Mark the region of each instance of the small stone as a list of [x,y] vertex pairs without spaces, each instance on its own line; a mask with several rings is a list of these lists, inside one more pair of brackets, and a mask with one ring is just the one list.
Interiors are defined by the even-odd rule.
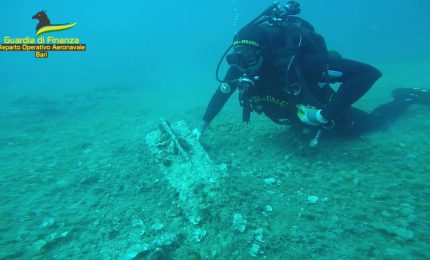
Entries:
[[411,214],[407,216],[407,219],[408,223],[411,223],[416,221],[417,219],[417,215],[413,214]]
[[61,179],[63,180],[59,180],[55,183],[59,186],[66,186],[67,184],[66,180],[65,180]]
[[335,215],[333,215],[332,217],[331,215],[330,221],[334,223],[337,223],[339,220],[339,216]]
[[240,232],[244,232],[246,228],[247,222],[247,221],[241,214],[237,213],[235,213],[233,217],[233,223],[234,229],[240,231]]
[[133,219],[132,222],[132,227],[135,227],[144,226],[144,224],[142,220],[140,219]]
[[274,178],[267,178],[265,179],[264,180],[265,184],[270,185],[274,185],[272,184],[276,183],[276,179]]
[[393,215],[385,210],[384,209],[381,213],[381,215],[388,218],[393,216]]
[[55,221],[54,218],[49,218],[45,219],[41,225],[41,227],[45,228],[48,227],[49,227],[53,225]]
[[411,207],[411,205],[407,203],[401,203],[400,206],[405,207]]
[[412,240],[414,237],[414,233],[411,231],[404,228],[398,228],[395,230],[395,234],[400,237],[406,240]]
[[400,210],[400,214],[404,216],[407,216],[411,214],[414,214],[415,210],[411,207],[408,207],[404,208]]
[[164,225],[160,223],[157,223],[152,225],[152,229],[155,231],[159,231],[163,229]]
[[153,244],[157,246],[170,246],[176,239],[176,235],[172,233],[166,233],[168,234],[164,234],[154,239]]
[[270,205],[266,205],[265,208],[266,212],[272,212],[273,210],[273,209]]
[[202,219],[202,217],[196,214],[193,215],[189,217],[189,221],[194,225],[198,225]]
[[64,231],[66,232],[63,232],[59,234],[55,232],[50,234],[46,237],[46,241],[49,243],[51,243],[60,239],[67,237],[68,233],[68,231]]
[[316,203],[319,199],[317,196],[313,196],[311,195],[307,197],[308,202],[314,204],[312,203]]
[[254,243],[253,245],[252,243],[251,249],[250,247],[249,253],[251,256],[256,257],[260,254],[262,253],[260,246],[258,244]]
[[393,235],[395,235],[403,239],[408,240],[412,240],[414,237],[414,233],[406,228],[393,226],[387,225],[386,223],[382,222],[375,222],[371,225],[377,229],[382,230]]
[[360,181],[359,180],[358,178],[354,178],[353,181],[353,185],[356,186],[358,185]]
[[199,228],[195,230],[193,234],[193,237],[195,241],[199,242],[203,239],[207,232],[205,229],[204,229]]
[[386,255],[391,256],[395,256],[399,257],[405,254],[403,253],[402,249],[398,248],[387,248],[385,251]]
[[43,251],[45,247],[48,243],[46,240],[38,240],[34,242],[33,245],[32,245],[35,250],[35,251],[39,253]]
[[254,236],[256,241],[263,243],[265,242],[263,234],[263,230],[264,232],[263,228],[258,228],[258,229],[254,231]]
[[144,253],[148,251],[149,251],[150,247],[148,244],[138,244],[131,246],[127,251],[125,257],[125,259],[134,259],[140,256]]
[[223,163],[219,165],[220,170],[226,172],[227,172],[227,165],[224,163]]

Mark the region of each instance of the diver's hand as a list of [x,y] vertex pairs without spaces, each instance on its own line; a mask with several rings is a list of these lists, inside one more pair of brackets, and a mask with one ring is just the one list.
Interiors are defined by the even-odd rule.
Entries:
[[288,1],[286,7],[288,11],[288,14],[291,15],[295,15],[300,14],[301,10],[300,5],[298,2],[294,1]]
[[207,128],[209,124],[209,123],[203,120],[202,120],[199,125],[195,128],[193,130],[191,134],[191,136],[197,138],[195,139],[199,140]]
[[328,121],[321,114],[321,109],[317,109],[311,106],[303,105],[304,104],[299,104],[295,107],[297,107],[297,115],[301,122],[305,124],[314,126],[327,123]]
[[191,136],[197,139],[198,140],[199,140],[202,134],[199,130],[200,129],[196,128],[194,129],[193,130]]

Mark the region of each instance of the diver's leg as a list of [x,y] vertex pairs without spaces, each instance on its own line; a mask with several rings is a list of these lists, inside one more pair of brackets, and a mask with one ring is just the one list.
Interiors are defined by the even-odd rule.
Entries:
[[381,122],[380,124],[386,127],[393,123],[394,121],[398,119],[403,112],[407,110],[410,105],[415,104],[430,105],[430,90],[426,89],[410,88],[399,88],[392,91],[393,100],[385,104],[383,104],[374,109],[371,114],[378,118]]
[[380,123],[378,117],[374,115],[353,107],[349,107],[336,118],[336,120],[333,120],[334,124],[333,129],[329,130],[328,133],[329,135],[341,137],[354,137],[359,136],[367,132],[378,129]]
[[305,77],[321,82],[342,82],[338,90],[328,104],[322,109],[321,114],[327,119],[335,119],[342,116],[343,111],[344,111],[364,95],[371,87],[378,78],[382,75],[380,71],[373,67],[367,64],[351,60],[341,58],[331,55],[309,55],[304,57],[300,65],[304,73]]
[[417,104],[430,105],[430,90],[426,89],[402,88],[394,90],[392,94],[394,99],[389,102],[376,107],[371,113],[367,113],[358,109],[352,107],[346,110],[335,120],[335,126],[332,131],[337,135],[342,136],[355,136],[363,134],[370,131],[380,130],[385,129],[397,120],[408,108],[411,104]]
[[351,60],[341,59],[330,59],[328,67],[329,70],[338,71],[342,72],[342,76],[338,80],[342,83],[332,99],[322,111],[322,115],[327,118],[336,118],[340,111],[349,107],[364,95],[381,75],[381,73],[375,68],[369,65]]

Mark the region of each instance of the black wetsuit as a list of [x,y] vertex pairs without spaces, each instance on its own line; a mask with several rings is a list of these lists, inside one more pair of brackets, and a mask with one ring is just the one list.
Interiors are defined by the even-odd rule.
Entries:
[[[364,95],[381,75],[379,71],[370,65],[325,54],[313,54],[301,57],[297,63],[302,79],[299,95],[293,95],[298,90],[286,88],[283,76],[270,60],[263,63],[259,73],[259,80],[255,81],[255,86],[249,89],[247,96],[251,102],[252,110],[260,114],[263,113],[276,123],[281,124],[296,124],[306,126],[298,120],[296,104],[310,105],[322,109],[322,115],[335,125],[329,132],[344,136],[358,135],[368,131],[384,128],[396,119],[412,103],[403,98],[398,98],[386,104],[380,106],[370,113],[351,107],[351,105]],[[203,120],[210,123],[219,112],[232,94],[237,88],[238,84],[230,84],[230,92],[224,93],[219,87],[212,97],[204,115]],[[242,74],[236,67],[230,67],[224,80],[226,82],[239,78]],[[337,92],[332,91],[328,84],[323,84],[325,87],[320,87],[321,83],[335,83],[340,82],[341,84]]]

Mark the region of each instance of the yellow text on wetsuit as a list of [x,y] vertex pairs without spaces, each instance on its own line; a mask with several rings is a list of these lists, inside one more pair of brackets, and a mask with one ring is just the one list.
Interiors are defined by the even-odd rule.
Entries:
[[281,100],[272,96],[267,95],[265,96],[252,96],[251,98],[252,102],[257,103],[266,102],[274,104],[280,107],[284,108],[288,106],[288,102],[284,100]]

